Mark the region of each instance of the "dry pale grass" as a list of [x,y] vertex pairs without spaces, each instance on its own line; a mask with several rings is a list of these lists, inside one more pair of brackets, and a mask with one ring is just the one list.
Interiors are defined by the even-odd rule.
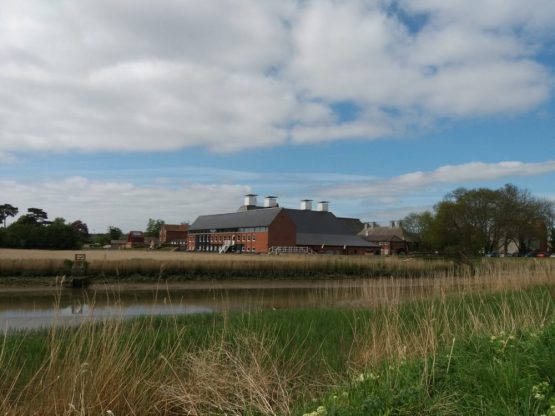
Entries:
[[88,270],[89,275],[113,277],[136,276],[162,277],[173,276],[222,278],[229,277],[311,277],[335,275],[356,276],[387,276],[406,277],[452,273],[455,268],[454,262],[441,260],[429,261],[421,259],[411,259],[407,261],[391,257],[365,256],[324,256],[282,255],[278,256],[260,255],[245,255],[151,251],[121,250],[54,251],[0,249],[0,276],[55,276],[69,272],[65,260],[72,260],[76,253],[87,254]]
[[[371,277],[391,277],[407,279],[416,278],[461,278],[487,276],[500,276],[506,279],[536,279],[543,274],[547,278],[555,273],[555,259],[521,259],[517,258],[495,259],[477,259],[472,267],[449,260],[393,257],[365,256],[325,256],[321,255],[309,256],[293,255],[279,256],[257,255],[226,255],[178,252],[121,250],[108,251],[90,250],[79,252],[87,255],[88,275],[101,277],[174,278],[196,279],[201,278],[220,279],[245,277],[266,278]],[[58,276],[69,272],[67,260],[71,260],[76,252],[70,251],[51,251],[0,249],[0,276],[8,277],[23,276]]]
[[172,376],[158,388],[162,408],[165,414],[182,414],[198,416],[210,414],[242,415],[246,413],[266,415],[289,415],[295,393],[308,388],[309,377],[302,372],[304,356],[290,357],[283,352],[276,357],[271,351],[276,339],[269,335],[256,336],[252,334],[238,335],[232,342],[222,340],[199,352],[188,353],[172,364],[168,359],[166,364],[171,368]]
[[[149,260],[162,262],[173,261],[180,261],[201,264],[205,263],[230,265],[235,264],[278,264],[296,262],[309,265],[327,263],[347,260],[351,264],[367,264],[371,262],[380,262],[397,263],[399,258],[393,257],[365,256],[298,255],[284,255],[274,256],[270,255],[230,254],[223,255],[214,253],[194,253],[179,251],[145,250],[39,250],[14,249],[0,249],[0,261],[18,260],[31,261],[58,261],[67,259],[72,260],[75,254],[85,254],[89,262],[103,262],[135,260]],[[427,263],[421,262],[422,266]]]

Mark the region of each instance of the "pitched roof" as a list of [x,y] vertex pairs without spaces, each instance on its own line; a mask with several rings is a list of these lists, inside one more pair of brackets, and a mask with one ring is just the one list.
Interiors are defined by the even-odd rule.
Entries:
[[296,240],[296,245],[313,245],[343,246],[360,247],[375,247],[375,245],[364,240],[360,237],[356,235],[356,231],[353,231],[353,219],[347,218],[339,218],[329,211],[320,211],[289,209],[285,209],[285,211],[295,223],[297,233]]
[[189,230],[191,231],[217,229],[236,228],[248,227],[267,226],[273,221],[282,208],[266,208],[239,212],[200,216],[190,225]]
[[189,227],[189,224],[163,224],[162,227],[164,229],[167,231],[182,232],[188,231]]
[[335,234],[309,233],[297,233],[297,237],[296,244],[298,245],[319,246],[317,245],[334,246],[365,247],[380,247],[373,243],[365,241],[365,240],[355,235]]
[[376,227],[372,228],[364,229],[357,234],[368,241],[376,241],[374,242],[383,241],[399,241],[416,242],[420,240],[417,234],[411,233],[406,231],[401,227]]
[[348,227],[353,235],[355,235],[359,233],[364,228],[364,224],[357,218],[337,217],[337,219],[341,221],[344,225]]
[[348,228],[332,213],[328,211],[317,211],[293,209],[283,209],[295,224],[297,233],[330,234],[352,235]]

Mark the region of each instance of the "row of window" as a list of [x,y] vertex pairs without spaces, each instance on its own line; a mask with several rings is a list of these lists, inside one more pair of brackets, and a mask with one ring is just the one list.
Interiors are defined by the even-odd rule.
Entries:
[[237,230],[240,232],[264,232],[268,231],[268,227],[244,227]]
[[258,232],[265,232],[269,231],[267,226],[259,227],[261,226],[257,227],[242,227],[238,228],[218,229],[195,230],[193,233],[197,234],[204,233],[212,233],[210,234],[219,233],[226,233],[243,232],[247,233]]
[[[218,252],[220,248],[220,246],[201,246],[196,249],[196,251],[214,252]],[[239,252],[256,253],[256,248],[252,247],[253,248],[247,247],[237,247],[234,251]]]
[[[240,235],[224,236],[220,235],[215,236],[209,235],[202,235],[198,236],[198,242],[209,242],[224,243],[226,240],[235,242],[236,241],[256,241],[256,234],[249,234],[247,235]],[[189,239],[190,242],[194,242],[194,236]]]

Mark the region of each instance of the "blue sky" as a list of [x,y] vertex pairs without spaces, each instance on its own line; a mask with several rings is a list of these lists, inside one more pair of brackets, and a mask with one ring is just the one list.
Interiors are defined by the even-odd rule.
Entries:
[[497,187],[509,182],[529,189],[536,195],[555,200],[555,102],[553,98],[555,4],[546,0],[497,2],[421,0],[268,2],[234,0],[199,3],[167,0],[160,3],[91,1],[19,2],[9,0],[0,7],[0,200],[20,207],[42,206],[50,216],[84,220],[97,233],[114,224],[126,230],[143,228],[150,216],[173,222],[192,220],[199,214],[236,210],[245,192],[278,195],[281,205],[297,207],[300,198],[328,199],[335,214],[382,222],[400,218],[412,211],[427,209],[455,187]]

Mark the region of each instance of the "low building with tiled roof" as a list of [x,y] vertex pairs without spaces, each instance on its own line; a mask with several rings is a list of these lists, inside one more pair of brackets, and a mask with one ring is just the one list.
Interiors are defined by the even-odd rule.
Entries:
[[381,226],[374,222],[364,224],[364,228],[357,235],[371,243],[378,245],[381,250],[375,254],[389,255],[394,254],[406,254],[418,248],[419,238],[417,234],[406,231],[402,226],[402,221],[391,221],[390,226]]
[[275,252],[302,252],[303,248],[308,252],[339,254],[364,254],[376,249],[377,245],[364,240],[353,231],[353,221],[337,217],[328,210],[328,202],[322,201],[318,206],[318,210],[312,210],[311,200],[304,200],[300,209],[281,208],[276,204],[276,197],[267,197],[264,206],[257,206],[256,195],[248,194],[245,203],[237,212],[200,216],[189,227],[188,250],[192,251],[264,253]]

